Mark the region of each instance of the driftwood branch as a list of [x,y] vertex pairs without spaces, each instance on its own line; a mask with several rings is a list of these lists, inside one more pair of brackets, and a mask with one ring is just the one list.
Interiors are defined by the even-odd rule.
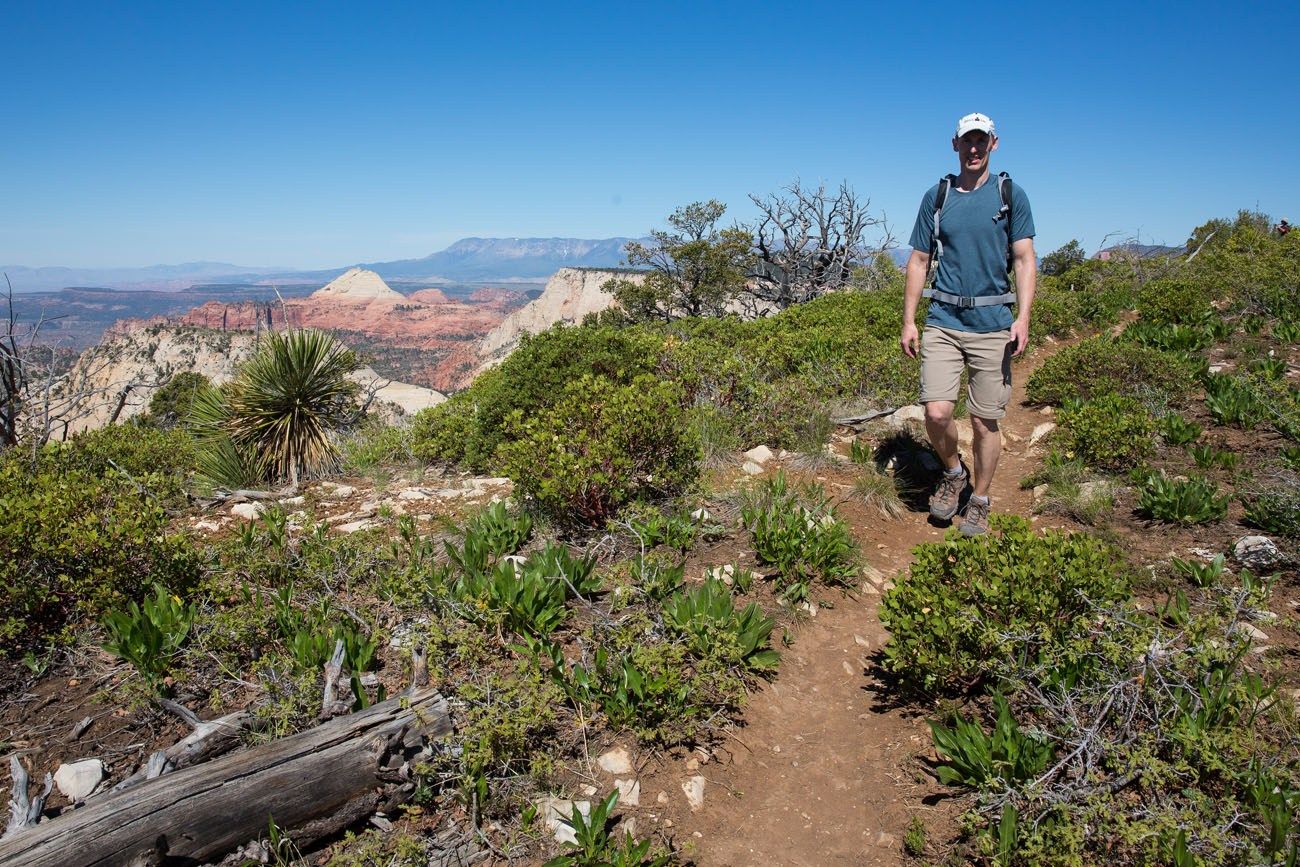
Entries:
[[252,716],[246,711],[238,711],[211,721],[201,721],[191,711],[172,701],[164,700],[163,706],[175,713],[193,727],[193,731],[183,739],[165,750],[160,750],[151,755],[145,767],[116,785],[112,791],[119,792],[166,773],[201,763],[238,746],[243,732],[251,726]]
[[48,772],[45,776],[43,790],[37,797],[31,798],[28,791],[30,779],[27,769],[16,755],[10,755],[10,769],[13,780],[13,788],[10,803],[10,816],[3,839],[7,839],[37,824],[45,802],[52,790],[53,778]]
[[428,742],[450,732],[447,702],[434,690],[425,690],[410,696],[386,701],[361,712],[334,719],[306,732],[169,774],[95,800],[69,814],[25,830],[0,843],[0,867],[99,867],[135,863],[195,864],[213,861],[265,832],[269,817],[300,846],[318,840],[377,810],[393,809],[415,790],[408,770]]

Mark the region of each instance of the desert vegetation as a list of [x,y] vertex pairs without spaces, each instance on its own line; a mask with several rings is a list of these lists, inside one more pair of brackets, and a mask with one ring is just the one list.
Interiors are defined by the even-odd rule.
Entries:
[[[1044,257],[1026,398],[1043,423],[1027,478],[1039,515],[998,515],[989,536],[924,541],[874,600],[862,583],[868,533],[924,521],[916,505],[937,465],[892,411],[913,401],[917,369],[897,351],[903,279],[887,258],[842,245],[828,251],[830,271],[774,258],[775,235],[810,192],[791,187],[755,229],[720,229],[717,202],[684,207],[631,256],[659,276],[619,289],[620,309],[533,336],[450,400],[397,427],[364,416],[345,377],[356,357],[324,333],[272,331],[228,386],[179,377],[156,391],[149,416],[57,442],[24,440],[15,421],[0,463],[0,644],[8,693],[19,696],[3,712],[5,755],[38,778],[72,753],[54,740],[86,717],[110,785],[128,779],[201,718],[243,713],[233,750],[273,744],[435,688],[446,701],[448,734],[422,745],[381,780],[385,806],[308,829],[264,823],[247,834],[246,857],[277,862],[425,865],[451,853],[508,863],[645,865],[690,862],[693,840],[677,836],[635,784],[654,762],[711,762],[821,609],[854,605],[891,634],[860,676],[889,707],[927,720],[931,744],[899,772],[921,779],[946,810],[894,829],[914,864],[1294,864],[1300,855],[1300,734],[1293,691],[1300,683],[1296,556],[1300,551],[1300,234],[1278,237],[1252,212],[1197,228],[1183,256],[1086,259],[1076,242]],[[750,319],[727,311],[762,260],[770,315]],[[55,793],[50,829],[131,789],[77,806]],[[19,828],[0,846],[0,863],[18,845],[47,826]],[[11,420],[31,393],[15,388],[0,405]],[[30,373],[11,339],[6,377]],[[870,226],[850,199],[850,235]]]

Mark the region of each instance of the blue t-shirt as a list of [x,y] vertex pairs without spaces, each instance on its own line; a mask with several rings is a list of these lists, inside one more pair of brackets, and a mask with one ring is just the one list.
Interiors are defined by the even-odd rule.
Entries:
[[[950,188],[940,217],[940,238],[944,250],[938,261],[932,288],[955,295],[972,296],[998,295],[1009,291],[1007,268],[1008,243],[1035,236],[1035,230],[1029,201],[1023,190],[1013,182],[1011,186],[1011,227],[1005,216],[999,216],[1002,203],[996,175],[992,174],[976,191],[960,192],[954,183]],[[962,308],[932,298],[925,323],[961,331],[983,333],[1009,329],[1014,318],[1009,305]],[[912,249],[930,253],[934,222],[934,204],[938,189],[937,183],[923,197],[910,240]]]

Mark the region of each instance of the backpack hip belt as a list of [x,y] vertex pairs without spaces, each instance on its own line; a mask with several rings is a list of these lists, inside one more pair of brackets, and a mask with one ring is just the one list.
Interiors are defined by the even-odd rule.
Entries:
[[980,307],[1010,304],[1017,300],[1016,293],[1011,292],[990,296],[963,296],[936,290],[931,287],[923,290],[922,297],[929,298],[965,309]]

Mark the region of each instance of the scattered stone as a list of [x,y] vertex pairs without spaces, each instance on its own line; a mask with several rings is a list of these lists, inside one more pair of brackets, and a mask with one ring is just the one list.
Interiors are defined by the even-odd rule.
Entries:
[[568,822],[575,806],[583,817],[590,817],[591,805],[589,801],[576,801],[548,796],[534,801],[545,827],[553,833],[556,843],[577,843],[574,829]]
[[430,498],[429,492],[422,488],[410,488],[400,491],[397,495],[397,499],[405,501],[413,501],[426,500]]
[[875,842],[876,845],[883,848],[893,849],[896,845],[896,836],[888,832],[880,831]]
[[1269,636],[1261,630],[1254,626],[1248,623],[1238,623],[1237,630],[1246,634],[1254,641],[1259,642],[1264,642],[1269,640]]
[[973,429],[970,421],[966,419],[957,419],[955,422],[957,430],[957,437],[959,446],[968,450],[973,448]]
[[333,526],[355,519],[357,516],[350,512],[345,512],[335,515],[329,516],[325,519],[326,523]]
[[380,525],[380,522],[368,518],[360,520],[338,525],[334,528],[341,533],[350,534],[360,531],[374,528]]
[[302,495],[298,495],[279,500],[280,504],[288,506],[300,506],[305,504],[306,498]]
[[886,577],[882,571],[868,564],[863,566],[862,570],[862,574],[873,584],[879,585],[885,581]]
[[1234,543],[1233,550],[1234,557],[1246,567],[1254,570],[1270,568],[1282,562],[1282,555],[1276,544],[1268,537],[1257,535],[1241,537]]
[[660,791],[656,797],[656,803],[663,805],[669,803],[669,794],[665,791]]
[[856,644],[865,648],[870,648],[870,641],[865,637],[856,633],[854,637],[855,644]]
[[907,426],[909,422],[915,422],[924,423],[925,415],[924,407],[918,404],[914,404],[902,407],[889,416],[889,425],[894,428],[902,428]]
[[700,775],[695,775],[682,782],[681,787],[687,799],[689,806],[693,812],[703,806],[706,781],[704,777]]
[[356,488],[352,486],[331,482],[322,482],[320,486],[327,497],[334,499],[341,499],[353,496],[356,492]]
[[390,647],[399,649],[405,647],[411,646],[423,639],[422,628],[428,624],[428,618],[420,615],[409,622],[400,624],[393,628],[389,644]]
[[60,792],[72,803],[80,803],[90,796],[103,779],[105,770],[103,762],[98,759],[89,759],[76,762],[61,764],[54,774],[54,782]]
[[685,766],[687,771],[692,772],[699,770],[700,764],[698,758],[692,757],[686,761],[686,765]]
[[513,483],[511,479],[507,477],[482,477],[473,480],[473,486],[478,487],[513,488]]
[[692,520],[698,523],[706,523],[712,520],[713,517],[707,509],[700,507],[693,511],[690,516]]
[[220,530],[223,525],[219,520],[200,519],[193,524],[194,528],[201,531],[214,532]]
[[745,452],[743,456],[746,460],[758,464],[764,464],[770,460],[775,456],[771,449],[765,445],[759,445]]
[[734,584],[734,575],[735,569],[732,564],[726,564],[720,566],[712,567],[705,570],[704,576],[705,580],[714,579],[720,581],[725,585],[729,587]]
[[1033,487],[1033,495],[1035,502],[1042,500],[1047,494],[1049,490],[1049,485],[1045,484],[1041,484]]
[[1054,422],[1044,422],[1034,427],[1029,438],[1028,443],[1030,446],[1034,446],[1057,428]]
[[616,775],[634,774],[634,767],[628,751],[623,747],[618,747],[598,756],[598,765],[609,774]]
[[587,784],[580,787],[580,790],[584,796],[591,797],[595,796],[599,789],[593,785]]
[[1004,437],[1010,441],[1018,443],[1023,441],[1023,437],[1020,436],[1009,430],[1003,430],[1002,432]]
[[752,461],[746,461],[742,467],[742,471],[748,475],[760,475],[763,471],[763,466]]
[[638,780],[634,779],[615,779],[615,785],[619,793],[619,806],[635,807],[640,805],[640,784]]
[[816,617],[819,611],[819,607],[816,602],[808,601],[801,606],[806,613],[811,617]]
[[1050,406],[1045,406],[1039,410],[1039,415],[1050,416],[1054,415],[1054,408]]
[[880,590],[869,582],[862,585],[861,592],[865,595],[880,595]]
[[1226,366],[1223,364],[1213,364],[1208,367],[1208,373],[1213,374],[1218,374],[1224,371]]
[[248,520],[255,520],[264,512],[265,508],[264,504],[260,502],[249,502],[245,503],[238,503],[231,507],[231,514],[236,517],[242,518]]

